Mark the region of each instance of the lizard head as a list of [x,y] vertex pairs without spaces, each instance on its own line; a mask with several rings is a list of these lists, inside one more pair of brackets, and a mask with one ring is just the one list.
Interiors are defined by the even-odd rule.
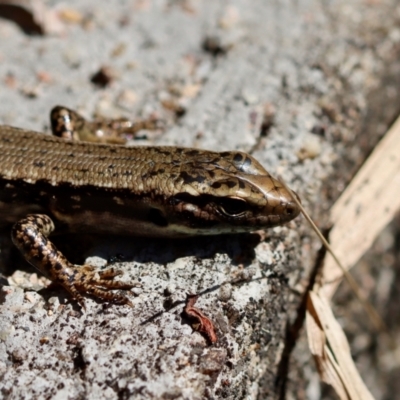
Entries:
[[174,184],[174,194],[170,196],[168,213],[170,221],[170,229],[188,235],[232,233],[249,232],[281,225],[295,218],[300,212],[299,208],[288,191],[262,167],[260,163],[248,154],[240,152],[232,152],[216,153],[196,151],[196,158],[185,157],[185,152],[194,150],[183,150],[178,174],[173,174]]

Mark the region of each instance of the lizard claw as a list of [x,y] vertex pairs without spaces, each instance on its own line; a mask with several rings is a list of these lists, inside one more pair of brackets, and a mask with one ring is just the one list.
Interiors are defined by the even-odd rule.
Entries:
[[122,275],[122,272],[112,268],[102,271],[98,271],[98,269],[90,265],[85,265],[81,266],[75,265],[68,268],[71,273],[68,278],[61,283],[65,290],[66,288],[81,305],[83,300],[81,294],[88,294],[96,298],[118,304],[126,304],[132,307],[134,306],[126,296],[112,292],[110,291],[118,289],[128,290],[138,285],[112,280],[117,276]]

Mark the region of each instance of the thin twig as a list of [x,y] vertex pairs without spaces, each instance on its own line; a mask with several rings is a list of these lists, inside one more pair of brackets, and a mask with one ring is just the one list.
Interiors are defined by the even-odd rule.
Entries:
[[362,294],[360,289],[357,283],[354,279],[352,275],[346,270],[321,232],[297,198],[286,184],[281,176],[279,176],[279,180],[288,192],[289,192],[293,199],[299,207],[302,213],[313,229],[316,233],[327,250],[332,256],[336,263],[342,271],[345,278],[348,283],[358,299],[361,303],[369,316],[374,326],[378,331],[382,331],[388,334],[388,330],[384,322],[381,318],[378,313],[375,309],[370,303]]

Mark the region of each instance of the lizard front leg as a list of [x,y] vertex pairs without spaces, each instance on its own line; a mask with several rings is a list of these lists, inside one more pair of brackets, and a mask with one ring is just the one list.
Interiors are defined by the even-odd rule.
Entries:
[[54,224],[49,216],[41,214],[32,214],[19,221],[13,226],[11,235],[13,243],[21,252],[26,260],[36,268],[53,282],[59,284],[63,287],[84,307],[84,300],[82,294],[88,294],[98,298],[119,304],[125,304],[132,305],[128,298],[109,291],[115,289],[131,289],[134,285],[112,280],[122,273],[111,268],[104,271],[99,271],[94,267],[90,265],[85,265],[81,266],[70,263],[62,253],[58,251],[55,245],[47,238],[54,229]]

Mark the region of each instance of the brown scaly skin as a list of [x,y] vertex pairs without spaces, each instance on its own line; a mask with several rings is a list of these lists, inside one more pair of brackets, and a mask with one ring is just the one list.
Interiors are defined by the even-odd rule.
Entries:
[[[132,287],[112,280],[118,273],[111,269],[98,273],[94,267],[86,265],[82,267],[71,264],[47,238],[56,226],[75,232],[170,237],[248,232],[284,224],[299,215],[299,209],[287,191],[250,155],[237,151],[219,153],[197,149],[168,147],[128,147],[70,140],[6,126],[0,126],[0,220],[4,223],[15,223],[12,232],[12,239],[28,261],[53,281],[59,283],[83,305],[82,294],[90,294],[101,299],[130,304],[126,297],[112,293],[108,289],[128,289]],[[73,132],[76,125],[83,127],[83,137],[87,136],[87,125],[78,114],[69,115],[67,110],[58,107],[58,114],[53,110],[53,126],[61,136],[68,130],[70,139],[76,137]]]

